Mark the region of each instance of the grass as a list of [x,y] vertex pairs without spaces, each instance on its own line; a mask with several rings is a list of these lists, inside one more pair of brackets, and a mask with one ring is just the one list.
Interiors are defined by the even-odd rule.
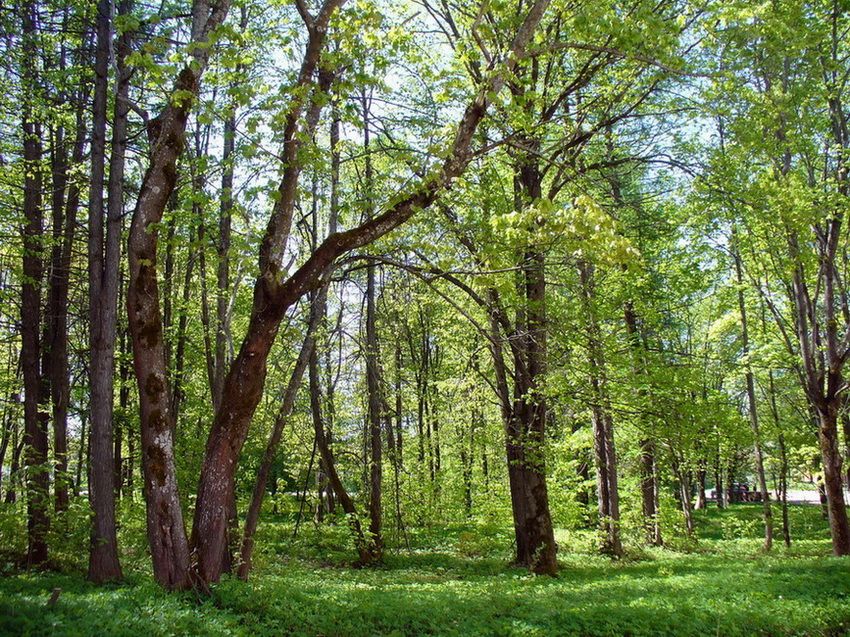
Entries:
[[[789,550],[780,545],[769,555],[760,550],[758,507],[742,505],[729,512],[699,512],[696,522],[700,540],[687,552],[664,549],[638,550],[629,559],[614,562],[584,550],[563,551],[564,546],[580,546],[584,541],[577,532],[559,532],[562,570],[558,578],[529,576],[525,571],[507,566],[504,553],[507,530],[490,526],[431,527],[409,535],[411,550],[395,552],[381,568],[357,570],[346,566],[345,528],[317,529],[308,524],[295,542],[291,538],[291,526],[267,524],[257,568],[249,584],[229,579],[218,584],[209,596],[166,594],[155,586],[145,572],[132,572],[127,583],[103,588],[84,583],[79,574],[20,573],[0,579],[0,634],[7,635],[304,635],[719,635],[850,635],[850,559],[829,557],[829,544],[816,507],[794,509],[793,524],[800,538]],[[45,606],[54,587],[64,590],[54,609]]]

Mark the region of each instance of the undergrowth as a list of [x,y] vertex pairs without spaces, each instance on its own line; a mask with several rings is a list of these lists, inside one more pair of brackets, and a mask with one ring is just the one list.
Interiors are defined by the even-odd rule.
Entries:
[[[676,634],[691,635],[837,635],[850,633],[850,560],[830,556],[825,526],[816,507],[794,508],[792,521],[798,534],[790,549],[779,540],[771,554],[763,553],[757,506],[736,506],[730,511],[698,512],[692,551],[631,547],[625,560],[612,561],[593,552],[593,532],[558,530],[561,570],[558,578],[536,577],[509,565],[511,530],[488,522],[387,531],[396,546],[378,568],[354,569],[345,525],[303,525],[294,539],[292,525],[282,521],[264,524],[251,582],[224,579],[207,595],[166,593],[153,584],[140,565],[130,566],[127,582],[100,588],[85,582],[80,572],[10,573],[0,580],[0,635],[249,635],[626,635]],[[63,589],[55,608],[46,607],[52,590]]]

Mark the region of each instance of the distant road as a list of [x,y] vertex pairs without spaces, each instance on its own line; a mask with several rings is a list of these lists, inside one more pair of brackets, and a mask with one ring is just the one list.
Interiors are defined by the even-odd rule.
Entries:
[[[820,499],[818,491],[814,490],[788,490],[788,502],[791,504],[820,504]],[[707,489],[705,493],[706,499],[712,500],[712,489]],[[850,491],[845,489],[845,502],[850,503]],[[774,500],[778,500],[778,494],[771,490],[771,496]]]

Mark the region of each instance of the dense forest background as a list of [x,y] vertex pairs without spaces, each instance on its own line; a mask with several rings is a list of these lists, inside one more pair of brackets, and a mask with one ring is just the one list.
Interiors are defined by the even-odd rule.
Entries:
[[[843,0],[416,1],[172,2],[18,1],[0,10],[0,277],[0,498],[4,556],[25,566],[58,565],[73,551],[88,550],[90,580],[120,579],[122,555],[150,552],[155,580],[167,589],[205,587],[230,571],[246,579],[263,516],[346,527],[351,559],[368,566],[405,543],[412,529],[459,520],[513,524],[512,560],[538,574],[558,571],[554,529],[595,529],[595,550],[617,558],[640,546],[688,543],[696,509],[746,498],[763,503],[764,548],[794,539],[786,502],[789,489],[820,489],[834,554],[850,555],[846,499],[850,414],[844,368],[850,353],[848,198],[848,6]],[[116,529],[136,525],[143,543],[120,545]]]

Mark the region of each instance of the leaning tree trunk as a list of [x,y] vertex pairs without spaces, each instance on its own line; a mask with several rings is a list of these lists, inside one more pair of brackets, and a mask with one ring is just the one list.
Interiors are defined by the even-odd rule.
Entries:
[[[182,69],[175,83],[173,94],[182,97],[172,99],[150,126],[153,147],[149,166],[143,179],[131,226],[128,244],[129,278],[127,301],[129,330],[132,338],[134,365],[139,392],[143,466],[147,507],[147,528],[155,579],[167,589],[182,589],[190,587],[189,548],[177,486],[174,459],[172,399],[168,381],[156,266],[158,235],[157,228],[176,183],[176,162],[183,150],[185,130],[192,99],[187,96],[197,96],[201,76],[207,64],[210,50],[206,43],[212,30],[222,23],[230,6],[230,1],[221,0],[213,5],[202,1],[193,3],[192,42],[199,44],[191,49],[192,63]],[[220,563],[224,547],[215,554]],[[225,521],[230,511],[224,511]]]
[[[273,214],[260,249],[260,274],[255,284],[253,305],[246,336],[225,380],[222,403],[216,414],[207,443],[196,503],[193,537],[198,556],[198,572],[204,582],[216,581],[220,576],[220,556],[225,547],[227,523],[224,504],[232,491],[235,472],[252,417],[263,393],[268,355],[285,312],[301,297],[321,284],[322,277],[340,255],[368,244],[410,219],[417,212],[426,208],[462,173],[473,157],[471,149],[474,134],[494,95],[499,92],[531,38],[548,4],[548,0],[538,0],[532,7],[514,39],[503,65],[489,77],[462,115],[453,143],[440,169],[414,191],[398,199],[384,212],[355,228],[328,236],[289,279],[281,280],[280,264],[288,242],[300,165],[297,159],[298,145],[295,141],[301,107],[292,107],[288,116],[285,137],[293,141],[285,145],[286,153],[294,153],[287,162]],[[312,78],[324,40],[325,27],[318,28],[320,18],[326,21],[340,3],[327,0],[317,18],[307,18],[310,37],[302,70],[306,82]],[[314,94],[316,101],[308,111],[308,129],[319,116],[313,106],[321,106],[322,96]]]
[[[490,73],[459,121],[455,138],[440,169],[410,194],[403,196],[384,212],[356,228],[329,236],[295,273],[284,281],[280,275],[281,263],[287,245],[301,164],[298,160],[299,140],[315,126],[325,95],[313,91],[305,129],[300,123],[310,91],[296,92],[286,119],[284,153],[285,169],[274,211],[260,250],[260,274],[254,287],[254,300],[246,337],[225,379],[222,399],[208,438],[196,502],[193,537],[200,583],[214,582],[220,577],[223,552],[227,544],[228,512],[226,505],[232,495],[235,472],[251,419],[263,393],[268,356],[281,321],[288,308],[309,291],[319,287],[322,276],[340,255],[368,244],[410,219],[415,213],[429,206],[463,171],[474,156],[471,150],[474,133],[491,101],[503,86],[527,47],[550,1],[538,0],[531,7],[505,58]],[[196,95],[211,46],[192,47],[193,64],[182,69],[175,85],[175,95],[156,121],[158,132],[134,214],[129,243],[130,280],[128,294],[129,320],[139,394],[148,505],[149,532],[157,580],[172,588],[187,586],[188,577],[183,576],[188,559],[175,479],[171,422],[156,269],[157,227],[175,183],[176,161],[182,149],[191,96]],[[305,90],[312,83],[330,18],[343,0],[326,0],[315,19],[299,5],[309,33],[308,43],[298,83]],[[211,30],[222,22],[231,3],[222,0],[211,7],[206,1],[193,3],[192,42],[206,42]]]
[[284,427],[292,411],[303,374],[315,351],[315,334],[321,318],[315,308],[311,315],[302,347],[291,373],[289,381],[258,471],[250,503],[247,511],[239,562],[236,575],[241,579],[247,581],[251,568],[251,558],[254,546],[254,538],[270,474],[280,443]]

